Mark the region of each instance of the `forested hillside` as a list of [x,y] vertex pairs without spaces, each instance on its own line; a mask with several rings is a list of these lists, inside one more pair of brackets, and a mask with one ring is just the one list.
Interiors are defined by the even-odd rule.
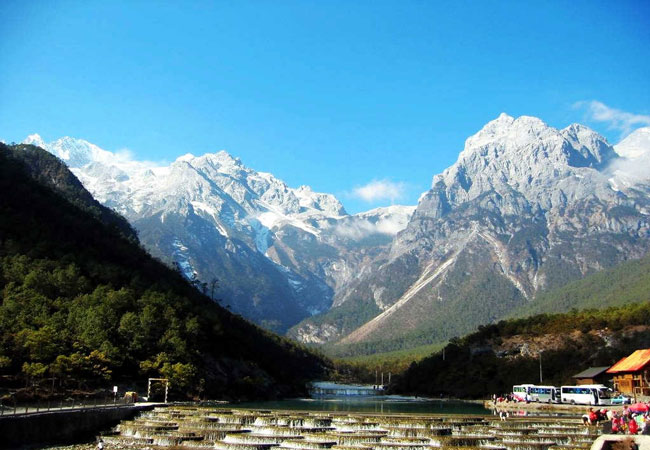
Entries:
[[455,338],[441,351],[411,365],[393,387],[396,392],[430,396],[447,395],[469,398],[485,397],[495,393],[509,392],[514,384],[540,382],[540,360],[543,371],[543,384],[559,385],[573,382],[571,376],[591,366],[608,366],[637,349],[650,347],[650,301],[601,310],[589,310],[553,315],[543,314],[521,319],[505,320],[493,325],[479,327],[478,331],[461,339]]
[[137,242],[137,234],[126,219],[110,209],[102,206],[83,186],[70,170],[57,158],[51,154],[31,145],[3,146],[9,157],[23,162],[22,167],[35,181],[53,189],[66,200],[96,218],[105,225],[115,228],[126,238]]
[[650,254],[642,259],[625,262],[615,267],[589,276],[582,280],[575,281],[557,289],[542,294],[528,305],[515,311],[511,316],[516,317],[541,313],[545,311],[566,312],[573,309],[600,308],[622,305],[650,300]]
[[162,376],[170,379],[175,397],[256,398],[296,394],[304,390],[304,382],[323,375],[326,363],[317,356],[287,340],[266,332],[225,310],[188,284],[182,276],[152,258],[139,245],[129,226],[113,213],[87,199],[88,194],[60,162],[36,147],[0,145],[0,372],[4,388],[20,385],[45,385],[50,390],[62,392],[67,389],[104,387],[119,383],[145,382],[148,376]]
[[[542,294],[534,300],[529,302],[523,307],[515,309],[509,314],[509,318],[520,318],[530,316],[529,310],[536,314],[541,314],[545,311],[566,312],[570,310],[579,310],[617,306],[650,301],[650,255],[638,260],[627,261],[613,268],[601,271],[557,289]],[[412,334],[413,340],[403,340],[404,350],[386,352],[380,344],[372,342],[324,347],[330,356],[341,358],[341,364],[354,366],[359,373],[366,373],[369,381],[374,380],[374,372],[378,367],[385,372],[401,373],[414,361],[422,360],[433,351],[445,345],[440,344],[409,348],[410,344],[438,335],[434,330],[423,330],[418,334]],[[466,316],[472,318],[478,311],[470,311],[456,314],[455,320],[460,321]],[[498,302],[498,298],[485,284],[484,288],[486,292],[482,298],[492,297],[491,302]],[[360,352],[366,356],[354,356]]]

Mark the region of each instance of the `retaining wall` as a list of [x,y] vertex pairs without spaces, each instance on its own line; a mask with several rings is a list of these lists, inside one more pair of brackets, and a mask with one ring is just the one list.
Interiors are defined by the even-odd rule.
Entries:
[[14,416],[6,415],[0,418],[0,448],[19,448],[26,445],[42,443],[68,443],[81,442],[92,438],[116,425],[119,421],[132,418],[139,412],[152,409],[154,405],[137,405],[91,409],[54,411]]

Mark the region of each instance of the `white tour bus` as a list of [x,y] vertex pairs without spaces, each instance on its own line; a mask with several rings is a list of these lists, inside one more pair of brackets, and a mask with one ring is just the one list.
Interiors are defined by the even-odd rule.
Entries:
[[579,404],[602,405],[610,405],[612,390],[603,385],[597,385],[566,386],[561,386],[561,402],[564,403]]
[[554,386],[539,386],[535,385],[530,387],[529,392],[531,400],[535,402],[556,403],[560,403],[560,389]]
[[526,399],[526,395],[530,393],[530,389],[536,385],[532,384],[523,384],[521,385],[514,385],[513,388],[513,398],[517,400],[518,401],[525,401]]

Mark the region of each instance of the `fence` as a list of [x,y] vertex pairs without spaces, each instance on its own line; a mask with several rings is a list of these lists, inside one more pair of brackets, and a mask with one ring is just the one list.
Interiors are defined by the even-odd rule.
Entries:
[[104,408],[112,408],[121,407],[134,404],[131,399],[107,397],[103,398],[73,399],[35,403],[26,403],[16,404],[14,401],[13,405],[0,404],[0,417],[5,416],[12,416],[41,413],[52,411],[71,410],[86,410]]

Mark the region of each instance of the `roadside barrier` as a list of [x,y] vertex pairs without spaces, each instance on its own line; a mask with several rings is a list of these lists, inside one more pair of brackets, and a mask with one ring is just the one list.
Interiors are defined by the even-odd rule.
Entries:
[[121,398],[114,398],[107,397],[103,398],[67,399],[64,400],[42,402],[36,403],[23,403],[19,404],[14,401],[11,405],[0,403],[0,417],[7,416],[15,416],[67,410],[88,410],[121,407],[134,404],[132,400]]

